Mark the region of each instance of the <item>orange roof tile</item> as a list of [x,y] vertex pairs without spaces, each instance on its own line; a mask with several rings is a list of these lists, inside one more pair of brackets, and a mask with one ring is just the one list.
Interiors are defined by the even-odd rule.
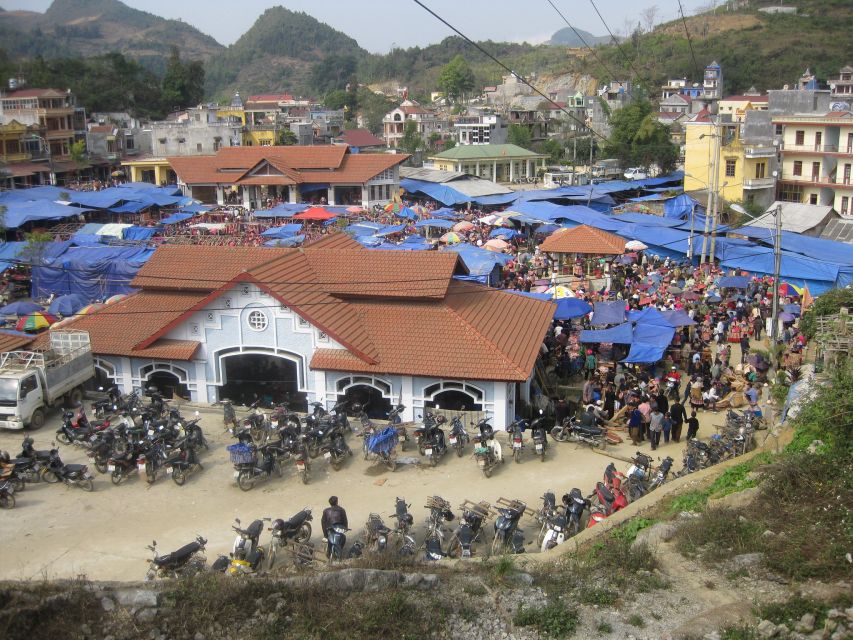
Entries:
[[602,255],[618,255],[624,253],[625,247],[625,240],[619,236],[585,225],[580,226],[555,232],[540,245],[540,250],[551,253],[572,253]]

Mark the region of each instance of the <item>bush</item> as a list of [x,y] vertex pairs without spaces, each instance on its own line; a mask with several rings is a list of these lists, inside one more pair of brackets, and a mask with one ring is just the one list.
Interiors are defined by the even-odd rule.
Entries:
[[576,610],[568,607],[560,601],[553,601],[543,607],[534,607],[530,608],[520,607],[514,619],[514,624],[518,626],[535,628],[539,633],[552,638],[567,638],[573,635],[578,625],[579,617]]
[[646,518],[637,517],[629,520],[629,521],[614,529],[610,533],[611,537],[624,543],[630,544],[634,542],[637,536],[640,531],[651,526],[658,521]]
[[842,306],[853,307],[853,289],[835,289],[825,292],[817,299],[812,307],[802,315],[800,322],[800,329],[807,339],[811,340],[815,337],[817,328],[816,318],[820,316],[837,314]]

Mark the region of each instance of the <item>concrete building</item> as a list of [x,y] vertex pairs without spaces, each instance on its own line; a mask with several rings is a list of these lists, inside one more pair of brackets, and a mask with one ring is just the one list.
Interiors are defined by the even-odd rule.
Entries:
[[[380,412],[399,402],[406,407],[402,420],[420,420],[429,408],[479,412],[501,430],[512,422],[521,402],[529,402],[531,382],[541,342],[553,319],[553,304],[454,279],[453,275],[468,275],[467,268],[455,252],[369,251],[344,233],[335,233],[299,249],[187,246],[163,246],[147,261],[131,284],[141,291],[113,304],[109,313],[94,313],[73,321],[74,328],[89,331],[97,369],[123,391],[153,384],[164,391],[206,404],[228,397],[238,402],[287,402],[303,411],[312,401],[330,409],[338,400],[359,401]],[[387,282],[404,282],[406,286],[389,287]]]
[[[832,102],[837,103],[846,103],[846,109],[849,110],[853,107],[853,66],[848,65],[839,70],[839,75],[828,80],[830,88],[830,94]],[[843,109],[843,106],[839,105],[839,109]]]
[[599,89],[596,96],[588,96],[586,101],[587,113],[587,120],[591,129],[601,136],[608,137],[610,133],[609,114],[623,107],[631,101],[632,97],[633,86],[630,81],[613,81]]
[[438,134],[443,137],[451,134],[449,122],[439,117],[436,112],[426,109],[414,101],[407,99],[402,102],[400,106],[385,115],[383,119],[383,136],[388,146],[396,149],[405,135],[405,126],[407,122],[414,122],[417,128],[417,132],[422,139],[427,139],[433,134]]
[[0,123],[6,124],[13,121],[29,126],[36,125],[42,138],[42,150],[54,159],[67,158],[70,154],[70,146],[74,141],[77,128],[76,100],[72,92],[53,89],[23,88],[0,93]]
[[507,183],[522,178],[535,178],[540,170],[544,170],[546,162],[549,156],[532,152],[512,144],[488,144],[486,145],[466,145],[458,146],[429,157],[425,167],[444,171],[464,173],[499,183]]
[[853,114],[849,111],[832,111],[824,114],[792,115],[781,115],[772,118],[775,127],[781,127],[783,143],[780,150],[782,165],[778,195],[780,200],[833,207],[841,215],[850,215],[853,196]]
[[724,117],[728,117],[733,121],[739,122],[744,120],[747,112],[753,110],[767,111],[769,108],[769,96],[760,94],[753,89],[744,94],[728,96],[720,100],[718,104],[718,113]]
[[458,118],[453,124],[455,141],[460,145],[504,144],[507,140],[507,133],[508,125],[499,114],[485,114],[478,116],[465,116]]

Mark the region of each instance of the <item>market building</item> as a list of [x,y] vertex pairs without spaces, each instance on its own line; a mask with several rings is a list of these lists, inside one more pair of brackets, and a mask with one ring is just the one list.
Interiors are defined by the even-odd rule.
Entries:
[[386,203],[399,193],[399,166],[410,156],[403,154],[352,154],[349,146],[340,145],[314,146],[227,147],[220,149],[216,155],[168,158],[170,166],[177,176],[178,184],[186,195],[207,204],[238,203],[254,210],[267,198],[280,198],[286,202],[311,201],[367,207]]
[[529,400],[531,378],[542,341],[554,314],[553,304],[454,279],[468,271],[455,252],[368,251],[346,234],[336,233],[301,249],[162,246],[131,282],[142,291],[72,323],[73,328],[90,331],[98,372],[126,391],[153,384],[164,390],[202,403],[226,397],[238,402],[289,400],[295,408],[314,401],[330,406],[343,397],[369,402],[375,410],[401,402],[407,407],[404,419],[418,419],[428,407],[485,412],[497,429],[511,423],[519,401]]
[[527,179],[536,177],[539,170],[544,168],[548,155],[538,154],[512,144],[483,144],[481,145],[460,145],[428,158],[428,168],[464,173],[496,182],[511,182],[523,178]]

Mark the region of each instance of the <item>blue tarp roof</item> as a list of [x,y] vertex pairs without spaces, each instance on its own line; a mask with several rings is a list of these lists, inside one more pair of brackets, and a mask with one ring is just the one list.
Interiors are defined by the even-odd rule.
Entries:
[[383,237],[394,234],[403,232],[406,228],[407,225],[403,224],[398,225],[392,225],[383,227],[375,232],[374,235],[378,237]]
[[180,211],[182,213],[191,213],[193,214],[202,213],[210,210],[214,207],[197,203],[191,203],[186,205],[181,206]]
[[44,266],[33,267],[32,286],[32,295],[37,298],[52,292],[61,295],[69,293],[78,293],[89,299],[102,299],[121,293],[129,293],[134,290],[128,285],[141,267],[155,251],[149,248],[104,246],[98,247],[74,247],[64,243],[50,243],[55,245],[44,260]]
[[460,218],[460,215],[453,209],[448,207],[444,207],[433,211],[429,214],[434,218],[441,218],[453,220]]
[[355,239],[364,246],[369,247],[378,247],[383,244],[383,239],[378,237],[374,235],[356,235]]
[[[421,193],[445,205],[451,205],[464,204],[473,200],[472,198],[454,189],[446,184],[435,183],[407,178],[400,179],[400,186],[410,193]],[[507,202],[515,201],[515,197],[513,193],[513,198]]]
[[109,210],[114,213],[138,213],[152,205],[148,203],[132,201],[128,201],[118,206],[112,207]]
[[255,218],[291,217],[296,214],[306,210],[311,205],[305,204],[299,204],[283,203],[267,210],[256,210],[253,214]]
[[508,294],[509,293],[515,294],[540,300],[548,301],[552,301],[552,295],[547,293],[530,292],[526,292],[518,290],[507,290]]
[[586,301],[576,298],[563,298],[555,300],[557,308],[553,317],[558,320],[582,317],[592,311],[592,306]]
[[36,222],[74,217],[91,210],[68,205],[58,204],[49,200],[27,201],[12,199],[4,200],[0,198],[0,204],[6,207],[4,218],[4,226],[8,229],[18,228],[29,222]]
[[680,310],[666,310],[661,312],[669,324],[674,327],[691,326],[696,325],[695,321],[691,319],[685,311],[678,309]]
[[699,202],[687,194],[681,194],[666,201],[664,205],[664,217],[670,219],[683,219],[690,216],[691,212],[695,205],[695,212],[704,214],[705,208],[701,206]]
[[633,328],[630,322],[625,322],[614,327],[600,330],[582,330],[580,337],[580,342],[585,343],[607,343],[630,344],[633,340]]
[[597,326],[609,324],[616,324],[624,322],[626,305],[624,301],[602,301],[594,303],[594,313],[591,322],[592,325]]
[[675,333],[675,328],[658,324],[638,322],[634,325],[633,338],[632,342],[653,345],[665,348],[669,346]]
[[489,238],[502,238],[506,240],[509,240],[517,236],[521,236],[525,235],[515,229],[505,228],[494,228],[489,234]]
[[345,231],[355,236],[370,236],[374,235],[376,231],[383,228],[384,224],[365,221],[350,225],[345,228]]
[[301,230],[303,226],[299,223],[291,223],[283,225],[264,230],[261,235],[265,237],[278,238],[283,238],[292,236],[298,234]]
[[664,315],[657,309],[653,307],[647,307],[638,311],[629,311],[627,315],[630,322],[657,325],[669,328],[673,327],[672,326]]
[[195,215],[192,213],[184,213],[178,212],[170,215],[160,220],[160,224],[175,224],[190,219]]
[[299,234],[301,235],[293,235],[269,240],[264,243],[265,246],[278,247],[290,247],[300,245],[304,240],[306,236]]
[[431,227],[435,227],[445,229],[450,229],[455,225],[451,220],[431,218],[420,220],[414,224],[416,228]]
[[751,278],[748,276],[722,276],[717,281],[717,286],[724,288],[729,288],[746,289],[749,285]]
[[652,363],[660,361],[664,356],[667,346],[662,346],[652,345],[636,342],[631,345],[628,356],[621,362],[628,363]]
[[133,226],[122,229],[122,238],[128,240],[135,240],[140,241],[149,239],[157,233],[158,229],[153,227],[146,227]]
[[482,276],[489,275],[493,270],[496,265],[504,265],[512,259],[512,256],[483,249],[467,244],[464,243],[442,248],[443,251],[453,251],[458,253],[469,272],[470,276]]
[[[821,260],[833,262],[843,265],[853,266],[853,250],[849,243],[840,242],[807,236],[787,231],[782,231],[782,249],[804,255]],[[730,231],[756,239],[758,239],[772,247],[773,241],[773,230],[755,227],[741,227]]]

